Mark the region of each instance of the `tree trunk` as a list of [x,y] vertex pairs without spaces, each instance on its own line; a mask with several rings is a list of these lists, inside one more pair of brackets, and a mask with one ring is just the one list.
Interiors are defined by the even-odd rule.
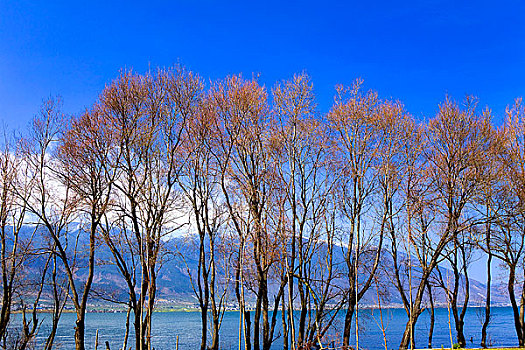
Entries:
[[122,350],[126,350],[127,349],[127,345],[129,333],[129,328],[130,324],[129,323],[131,310],[131,306],[128,306],[128,308],[126,316],[125,333],[122,348]]
[[[462,349],[466,346],[466,343],[464,335],[464,322],[462,318],[458,309],[458,303],[459,287],[461,279],[461,276],[458,265],[458,249],[461,249],[458,242],[456,237],[454,240],[454,261],[451,263],[454,275],[454,287],[451,293],[452,295],[450,302],[450,305],[454,320],[455,327],[456,333],[456,341]],[[466,295],[468,295],[468,291],[466,291]]]
[[509,272],[508,283],[508,288],[509,296],[511,304],[513,311],[514,322],[516,333],[518,339],[519,347],[525,347],[525,343],[523,333],[523,331],[520,319],[520,311],[516,301],[515,293],[514,289],[515,277],[515,269],[511,267]]
[[470,281],[468,271],[468,267],[467,258],[465,250],[465,243],[460,247],[463,263],[463,274],[465,281],[465,292],[464,299],[461,311],[459,317],[459,321],[456,327],[458,330],[458,342],[462,348],[466,347],[466,342],[464,334],[464,322],[469,301],[470,295]]
[[262,304],[261,288],[259,285],[259,292],[257,296],[256,305],[253,323],[253,349],[256,350],[260,350],[260,320]]
[[273,339],[270,335],[269,314],[269,306],[268,295],[267,280],[265,275],[265,279],[261,282],[263,286],[262,307],[263,331],[263,350],[270,350],[271,344]]
[[77,315],[76,325],[75,330],[75,349],[78,350],[84,350],[85,348],[84,340],[85,328],[85,315]]
[[218,350],[219,348],[219,328],[220,324],[219,315],[215,314],[214,314],[212,318],[212,338],[210,348],[212,350]]
[[136,308],[134,311],[134,318],[135,318],[134,322],[135,336],[136,350],[145,350],[144,344],[143,343],[143,339],[141,335],[142,330],[141,323],[142,322],[140,309]]
[[415,347],[415,325],[421,313],[420,306],[412,308],[415,310],[419,310],[410,312],[409,321],[406,325],[405,328],[400,345],[399,349],[406,349],[410,346],[413,350]]
[[431,287],[429,282],[427,280],[427,290],[429,295],[430,309],[430,322],[428,340],[428,348],[431,349],[432,347],[432,343],[433,333],[435,321],[435,312],[433,296]]
[[299,290],[300,299],[301,305],[301,309],[299,318],[299,322],[298,337],[297,342],[299,346],[302,346],[305,342],[305,337],[306,319],[308,311],[308,308],[306,298],[304,291],[304,289],[301,284],[301,282],[299,282],[298,290]]
[[283,350],[288,350],[289,337],[288,334],[289,331],[287,325],[286,309],[285,300],[285,294],[284,292],[281,298],[281,315],[282,319],[283,337]]
[[350,291],[350,292],[348,308],[345,317],[344,329],[343,338],[343,349],[349,349],[351,331],[352,319],[354,314],[355,308],[355,293],[352,287]]
[[[246,325],[245,334],[245,350],[251,350],[251,324],[250,311],[245,311],[245,312],[244,316]],[[254,336],[255,337],[256,337],[255,333]]]
[[[487,274],[486,291],[485,316],[482,328],[481,345],[483,348],[487,348],[487,329],[490,321],[491,301],[491,267],[492,255],[489,248],[488,254],[487,265]],[[489,245],[489,238],[486,239]]]
[[207,331],[208,333],[207,324],[207,307],[203,306],[201,310],[201,342],[200,349],[202,350],[206,350],[207,342]]

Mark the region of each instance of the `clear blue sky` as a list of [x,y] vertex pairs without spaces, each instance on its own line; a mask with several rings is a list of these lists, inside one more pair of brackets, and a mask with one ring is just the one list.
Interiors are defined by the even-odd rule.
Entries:
[[489,105],[497,116],[502,117],[505,108],[515,97],[525,95],[525,6],[522,1],[327,1],[178,1],[24,1],[0,0],[0,121],[14,128],[23,128],[37,111],[42,100],[51,95],[62,95],[66,112],[77,113],[92,104],[106,83],[118,75],[119,69],[127,67],[143,72],[150,66],[164,66],[179,62],[208,79],[221,78],[228,74],[242,73],[249,78],[253,72],[259,73],[264,84],[271,86],[277,80],[288,78],[305,69],[313,79],[321,112],[327,111],[332,103],[335,83],[349,84],[357,77],[365,78],[365,87],[376,89],[383,97],[393,97],[404,101],[408,110],[417,117],[431,117],[446,93],[460,100],[467,93],[479,96],[482,105]]

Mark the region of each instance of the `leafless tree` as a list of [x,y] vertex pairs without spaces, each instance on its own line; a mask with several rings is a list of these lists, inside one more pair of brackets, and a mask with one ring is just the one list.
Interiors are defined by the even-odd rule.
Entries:
[[[25,199],[31,195],[31,187],[25,179],[27,165],[22,154],[18,143],[4,131],[4,137],[0,152],[0,229],[1,287],[2,293],[0,317],[0,338],[4,345],[9,344],[19,349],[23,349],[33,342],[39,327],[40,323],[36,313],[36,306],[39,302],[43,287],[43,277],[35,279],[31,278],[34,272],[33,264],[39,253],[35,237],[38,225],[28,229],[26,226],[29,214]],[[21,310],[23,317],[19,332],[15,334],[7,329],[10,327],[16,330],[17,326],[11,324],[11,317],[15,307]],[[48,264],[46,263],[42,271],[36,276],[45,276]],[[29,319],[27,318],[28,302],[32,307]],[[50,256],[46,255],[48,262]]]
[[[214,85],[211,92],[222,133],[219,142],[222,159],[220,164],[222,194],[229,212],[232,227],[239,243],[238,262],[236,269],[236,294],[241,305],[242,315],[249,316],[245,309],[245,299],[244,287],[252,290],[255,297],[255,312],[253,322],[253,349],[260,350],[262,340],[262,349],[269,349],[273,341],[279,303],[287,281],[275,270],[276,262],[281,261],[282,244],[278,234],[279,216],[272,212],[272,201],[275,197],[275,165],[270,152],[269,133],[270,113],[265,89],[254,80],[246,81],[236,75]],[[269,284],[273,275],[278,276],[276,283],[277,292],[274,297],[274,301],[270,310],[270,301]],[[244,327],[245,347],[250,348],[249,317],[245,317]],[[253,283],[243,284],[248,280],[245,275],[250,275]]]
[[181,201],[177,181],[185,160],[180,151],[184,140],[184,132],[187,120],[194,112],[201,86],[199,78],[181,66],[168,69],[160,69],[154,74],[139,75],[131,72],[125,72],[103,91],[99,103],[100,113],[107,122],[113,141],[109,167],[115,169],[114,200],[112,214],[106,216],[104,238],[114,256],[114,261],[127,284],[134,316],[136,349],[151,349],[151,319],[155,304],[157,276],[165,251],[165,243],[171,232],[180,227],[179,217]]
[[[473,98],[467,97],[464,110],[448,98],[441,104],[437,117],[429,122],[428,136],[429,140],[429,149],[430,175],[433,181],[436,206],[442,220],[439,236],[444,237],[451,237],[449,251],[446,244],[443,251],[449,262],[454,275],[453,288],[451,292],[451,307],[454,318],[457,336],[457,341],[462,348],[466,345],[463,328],[469,297],[469,281],[468,274],[469,252],[471,245],[466,244],[475,221],[473,215],[468,213],[468,207],[472,204],[485,176],[480,160],[491,151],[493,137],[491,122],[487,115],[479,115],[476,111],[476,102]],[[464,296],[460,311],[458,307],[459,301],[458,297],[461,282],[463,284]]]
[[[196,234],[196,249],[198,253],[198,267],[195,275],[188,267],[188,271],[194,292],[198,300],[201,311],[201,350],[210,349],[215,350],[219,348],[219,332],[226,301],[229,271],[228,267],[220,264],[227,257],[223,254],[227,251],[221,247],[225,242],[224,234],[227,218],[227,210],[220,196],[220,184],[221,174],[217,161],[217,133],[221,131],[217,130],[217,116],[209,105],[210,100],[201,101],[198,111],[188,122],[187,135],[187,141],[184,147],[187,153],[187,161],[183,167],[182,175],[179,182],[190,208],[190,239]],[[208,346],[208,317],[211,317],[211,342]],[[226,279],[220,277],[221,270]]]
[[[288,288],[287,305],[287,321],[293,348],[318,342],[340,310],[336,307],[327,313],[327,303],[337,304],[336,297],[339,292],[332,282],[338,275],[334,267],[333,250],[335,246],[334,191],[335,177],[330,168],[330,132],[325,121],[316,114],[313,87],[307,74],[294,75],[292,80],[279,84],[273,89],[274,107],[276,116],[273,146],[277,159],[277,183],[283,195],[279,210],[284,222],[285,236],[288,241],[284,254],[289,257],[284,261]],[[297,327],[294,318],[294,285],[297,285],[300,312]]]
[[[502,149],[496,152],[502,171],[497,193],[491,199],[490,216],[495,224],[495,228],[491,229],[486,241],[487,247],[493,256],[498,258],[507,269],[507,288],[513,312],[514,324],[520,348],[525,346],[525,335],[524,308],[525,296],[523,264],[525,244],[525,218],[523,191],[525,183],[525,156],[524,151],[525,137],[525,125],[524,121],[525,109],[521,99],[516,99],[514,105],[508,107],[506,123],[502,131],[503,143]],[[516,297],[516,289],[520,290],[521,296]]]
[[348,288],[346,295],[348,308],[346,313],[342,347],[348,348],[350,339],[352,318],[355,317],[356,327],[356,346],[359,347],[359,321],[358,308],[359,302],[371,286],[379,265],[385,236],[393,214],[392,201],[399,185],[397,173],[397,149],[401,146],[397,137],[400,128],[404,127],[406,116],[400,103],[389,101],[382,101],[374,90],[363,93],[359,90],[362,82],[358,80],[350,90],[339,87],[335,105],[329,114],[329,121],[337,137],[334,149],[334,163],[341,175],[339,182],[340,194],[341,225],[345,232],[341,244],[346,249],[345,257]]
[[[28,174],[33,189],[31,196],[25,199],[26,206],[46,231],[54,249],[53,253],[59,258],[68,279],[69,288],[77,316],[75,328],[75,339],[76,349],[84,349],[85,317],[94,266],[95,234],[89,233],[90,238],[87,247],[88,252],[87,257],[83,254],[84,244],[82,240],[85,230],[74,221],[80,218],[78,211],[82,203],[73,180],[65,176],[63,165],[57,155],[57,144],[66,124],[66,118],[60,111],[60,101],[51,99],[45,102],[39,115],[34,119],[32,132],[25,142],[25,159],[28,163],[30,168]],[[80,268],[88,268],[89,272],[86,280],[80,283],[77,273]]]

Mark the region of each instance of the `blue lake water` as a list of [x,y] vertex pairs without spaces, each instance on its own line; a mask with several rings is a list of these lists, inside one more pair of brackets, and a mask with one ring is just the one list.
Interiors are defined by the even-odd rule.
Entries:
[[[198,349],[200,342],[200,314],[196,312],[160,312],[154,314],[153,321],[152,341],[156,350],[175,349],[176,339],[179,335],[179,349]],[[99,349],[103,349],[105,341],[109,341],[112,349],[119,349],[122,345],[125,328],[125,313],[88,313],[86,321],[86,341],[88,349],[94,349],[96,331],[99,331]],[[501,307],[492,308],[493,318],[488,332],[491,346],[518,346],[514,328],[511,308]],[[372,350],[379,350],[384,349],[384,345],[378,310],[360,310],[360,347]],[[401,337],[406,321],[405,311],[401,309],[384,309],[383,318],[386,331],[388,349],[398,348]],[[238,312],[227,312],[224,317],[221,333],[221,349],[237,349],[239,316]],[[75,314],[69,313],[63,313],[56,339],[56,349],[74,349],[74,328]],[[468,308],[465,324],[465,335],[468,347],[479,347],[481,327],[480,309],[474,308]],[[433,340],[433,347],[450,347],[449,322],[447,309],[436,309],[436,321]],[[429,322],[429,312],[424,312],[419,319],[416,330],[416,347],[424,349],[427,345]],[[47,336],[50,316],[42,313],[40,317],[43,321],[39,334],[39,338]],[[342,332],[343,315],[341,314],[334,327],[334,337],[339,337]],[[277,339],[272,349],[282,349],[282,339]],[[128,342],[128,347],[134,346],[134,337],[131,333]],[[454,329],[452,323],[452,332],[455,342]],[[276,327],[276,335],[279,331],[280,327]],[[281,319],[278,315],[278,326]]]

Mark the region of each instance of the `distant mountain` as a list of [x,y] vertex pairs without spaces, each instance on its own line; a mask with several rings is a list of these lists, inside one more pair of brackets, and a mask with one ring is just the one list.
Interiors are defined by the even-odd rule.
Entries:
[[[198,254],[195,241],[190,238],[174,237],[167,243],[168,253],[163,256],[162,265],[157,277],[157,299],[159,304],[167,307],[180,306],[196,307],[196,301],[188,271],[193,275],[196,275],[198,266]],[[105,295],[123,301],[127,300],[127,287],[116,266],[112,262],[112,254],[105,245],[99,244],[96,254],[97,266],[95,270],[92,299],[93,303],[104,303]],[[381,304],[388,307],[402,307],[402,302],[398,292],[390,278],[384,272],[380,274],[382,283],[381,292],[385,296]],[[485,299],[486,287],[484,283],[470,278],[470,305],[482,305]],[[492,304],[497,305],[508,305],[508,298],[502,285],[495,285],[492,289]],[[373,306],[377,304],[377,292],[374,284],[361,301],[362,306]],[[444,291],[440,288],[434,286],[433,291],[436,305],[446,305],[446,297]],[[43,258],[36,258],[25,268],[35,273],[41,269],[44,263]],[[88,235],[81,234],[78,240],[77,249],[86,252]],[[36,234],[34,241],[37,246],[48,239],[44,230]],[[334,261],[343,262],[344,249],[335,249]],[[87,276],[87,269],[80,268],[76,271],[76,275],[79,280],[85,280]],[[348,283],[343,277],[334,281],[343,289]],[[218,280],[225,280],[224,269],[219,269]],[[24,236],[28,235],[34,230],[27,226],[24,230]],[[445,268],[441,267],[442,274],[446,276],[450,271]],[[413,287],[417,285],[417,270],[415,270]],[[384,264],[391,264],[386,253]],[[323,261],[312,262],[313,267]],[[405,288],[408,288],[408,280],[404,280]],[[72,252],[73,247],[71,243],[68,249]],[[358,280],[363,280],[366,276],[360,276]],[[231,298],[235,297],[231,287]],[[72,237],[77,235],[78,231],[73,233]],[[463,299],[463,291],[459,297]],[[79,259],[80,266],[83,260]]]

